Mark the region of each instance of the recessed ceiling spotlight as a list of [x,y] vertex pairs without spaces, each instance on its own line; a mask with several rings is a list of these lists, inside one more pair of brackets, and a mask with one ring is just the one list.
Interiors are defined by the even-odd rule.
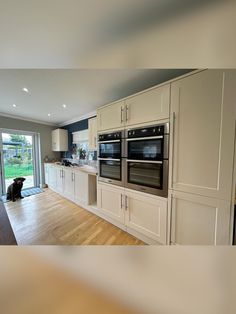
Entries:
[[11,105],[15,108],[17,107],[16,104]]
[[48,117],[52,116],[50,115],[52,114],[48,113]]
[[63,104],[62,107],[65,108],[67,107],[66,104]]
[[29,90],[25,87],[21,89],[23,90],[23,91],[27,93],[29,93]]

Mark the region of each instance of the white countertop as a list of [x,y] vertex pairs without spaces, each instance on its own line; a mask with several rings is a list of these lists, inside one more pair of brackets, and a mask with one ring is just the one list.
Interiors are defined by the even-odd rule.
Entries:
[[87,165],[79,166],[69,166],[71,167],[61,165],[56,163],[46,163],[44,164],[48,164],[59,167],[66,169],[71,169],[72,171],[72,169],[76,171],[82,171],[87,173],[91,175],[95,175],[96,177],[97,173],[97,168]]

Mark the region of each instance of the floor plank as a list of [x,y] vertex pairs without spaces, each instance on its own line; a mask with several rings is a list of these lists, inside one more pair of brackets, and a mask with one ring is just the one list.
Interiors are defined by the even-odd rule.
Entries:
[[101,218],[95,215],[62,197],[58,194],[49,189],[45,189],[43,193],[31,196],[15,202],[9,202],[5,204],[6,209],[13,229],[17,240],[18,244],[25,245],[33,244],[58,245],[144,245],[143,242],[115,226]]

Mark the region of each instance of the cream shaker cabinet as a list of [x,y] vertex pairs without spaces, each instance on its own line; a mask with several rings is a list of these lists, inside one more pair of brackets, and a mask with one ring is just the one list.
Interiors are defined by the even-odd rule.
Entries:
[[139,94],[135,96],[127,98],[125,101],[125,122],[127,126],[146,123],[148,122],[151,123],[163,119],[169,119],[170,95],[170,84],[166,84],[168,85],[161,86]]
[[98,208],[102,213],[116,221],[120,223],[124,224],[124,189],[122,188],[111,185],[102,184],[98,183],[97,190],[97,204]]
[[169,198],[169,207],[171,207],[172,216],[171,219],[171,231],[170,242],[171,244],[190,245],[228,245],[230,236],[229,232],[230,228],[230,201],[220,200],[213,198],[175,191],[171,191]]
[[52,131],[52,150],[55,151],[68,151],[68,131],[64,129],[57,129]]
[[69,168],[65,168],[64,171],[64,184],[63,195],[67,198],[73,201],[74,200],[75,182],[75,174],[73,170]]
[[126,190],[125,195],[125,225],[130,228],[162,244],[166,244],[167,218],[167,199],[162,198],[142,193],[129,190]]
[[235,90],[235,74],[229,71],[215,70],[206,70],[176,81],[171,84],[171,134],[172,142],[170,146],[170,184],[169,188],[180,191],[187,192],[220,199],[230,200],[231,196],[234,147],[234,137],[235,119],[234,112],[236,95]]
[[81,171],[76,171],[74,175],[74,191],[74,198],[75,202],[84,205],[88,205],[88,174]]
[[118,187],[111,185],[100,183],[98,183],[98,208],[104,215],[120,223],[125,227],[126,227],[128,232],[137,231],[136,236],[138,237],[137,233],[155,241],[154,243],[166,244],[167,216],[167,199],[162,198],[144,193]]
[[89,150],[97,150],[97,117],[96,117],[88,120],[89,130],[89,136],[88,142]]
[[98,131],[121,128],[130,126],[135,125],[151,123],[156,123],[156,121],[165,119],[169,119],[170,101],[170,84],[166,84],[143,92],[139,94],[129,97],[122,101],[114,103],[110,105],[101,108],[97,110],[98,126]]
[[125,123],[124,100],[111,105],[98,109],[97,114],[97,127],[98,131],[120,128],[124,127]]

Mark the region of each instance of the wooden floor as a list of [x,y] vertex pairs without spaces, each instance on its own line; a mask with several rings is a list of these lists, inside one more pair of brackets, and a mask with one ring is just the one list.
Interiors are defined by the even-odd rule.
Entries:
[[32,244],[39,245],[101,245],[143,245],[144,243],[136,238],[97,216],[69,201],[49,189],[45,189],[43,193],[24,198],[23,200],[19,200],[14,203],[12,202],[4,203],[17,241],[19,245],[28,245]]

